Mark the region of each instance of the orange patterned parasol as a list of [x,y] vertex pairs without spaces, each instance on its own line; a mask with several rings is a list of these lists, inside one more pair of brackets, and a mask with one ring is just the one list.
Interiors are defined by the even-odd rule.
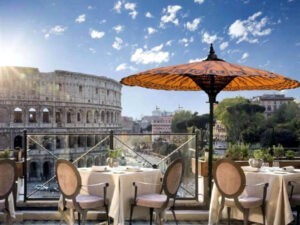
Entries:
[[[197,91],[202,90],[208,94],[210,106],[209,147],[209,180],[212,180],[212,167],[213,137],[213,105],[216,101],[216,96],[220,91],[257,90],[276,90],[291,89],[299,87],[300,83],[298,81],[290,79],[282,75],[267,71],[225,62],[224,60],[218,58],[214,51],[212,44],[211,43],[209,55],[206,60],[187,64],[163,67],[152,69],[142,72],[123,78],[120,82],[123,84],[131,86],[137,86],[154,89],[165,90]],[[211,193],[211,182],[209,182],[209,193]]]

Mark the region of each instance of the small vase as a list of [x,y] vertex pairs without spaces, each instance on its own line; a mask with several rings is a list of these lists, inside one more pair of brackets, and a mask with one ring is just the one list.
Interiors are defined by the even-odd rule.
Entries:
[[256,168],[261,168],[262,164],[263,164],[263,160],[261,159],[250,158],[249,161],[248,160],[250,166]]
[[113,158],[108,158],[107,161],[109,167],[118,167],[119,163],[117,159]]

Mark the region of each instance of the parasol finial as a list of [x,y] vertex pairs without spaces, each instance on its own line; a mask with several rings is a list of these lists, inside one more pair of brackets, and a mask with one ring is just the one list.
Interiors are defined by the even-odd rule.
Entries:
[[215,53],[212,42],[210,45],[210,49],[209,54],[206,60],[207,61],[225,61],[223,60],[218,58],[216,54]]

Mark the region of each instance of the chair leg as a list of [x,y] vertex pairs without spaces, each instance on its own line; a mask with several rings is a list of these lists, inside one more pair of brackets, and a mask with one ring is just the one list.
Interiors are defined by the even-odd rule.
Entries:
[[178,225],[178,221],[177,221],[174,209],[174,207],[172,207],[171,210],[175,221],[176,225]]
[[153,213],[154,209],[152,208],[149,209],[150,217],[150,225],[152,225],[153,215]]
[[299,219],[300,215],[300,206],[296,206],[297,215],[296,222],[297,225],[300,225],[300,220],[299,222],[300,217]]
[[107,205],[103,206],[105,207],[106,214],[107,224],[110,225],[110,220],[109,216],[108,207]]
[[87,217],[87,213],[88,212],[84,211],[82,213],[82,225],[86,225],[85,224]]
[[265,209],[265,205],[262,205],[261,207],[263,218],[263,225],[267,224],[266,223],[265,219],[266,221]]
[[9,210],[7,210],[5,214],[6,214],[5,217],[5,223],[6,225],[10,225],[11,223],[11,216]]
[[249,209],[244,209],[244,213],[243,211],[244,217],[244,225],[248,225],[249,211]]
[[80,225],[81,216],[79,212],[77,212],[78,216],[78,225]]
[[231,212],[231,208],[229,207],[227,207],[227,224],[230,225],[231,223],[230,216]]
[[131,204],[130,214],[129,225],[133,224],[132,223],[132,220],[133,212],[135,205],[133,204]]

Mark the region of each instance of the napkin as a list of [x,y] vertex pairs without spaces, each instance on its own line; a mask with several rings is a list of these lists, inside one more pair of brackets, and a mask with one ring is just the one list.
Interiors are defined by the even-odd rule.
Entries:
[[289,172],[295,171],[293,170],[296,169],[292,166],[287,166],[282,168],[284,169],[282,170]]

